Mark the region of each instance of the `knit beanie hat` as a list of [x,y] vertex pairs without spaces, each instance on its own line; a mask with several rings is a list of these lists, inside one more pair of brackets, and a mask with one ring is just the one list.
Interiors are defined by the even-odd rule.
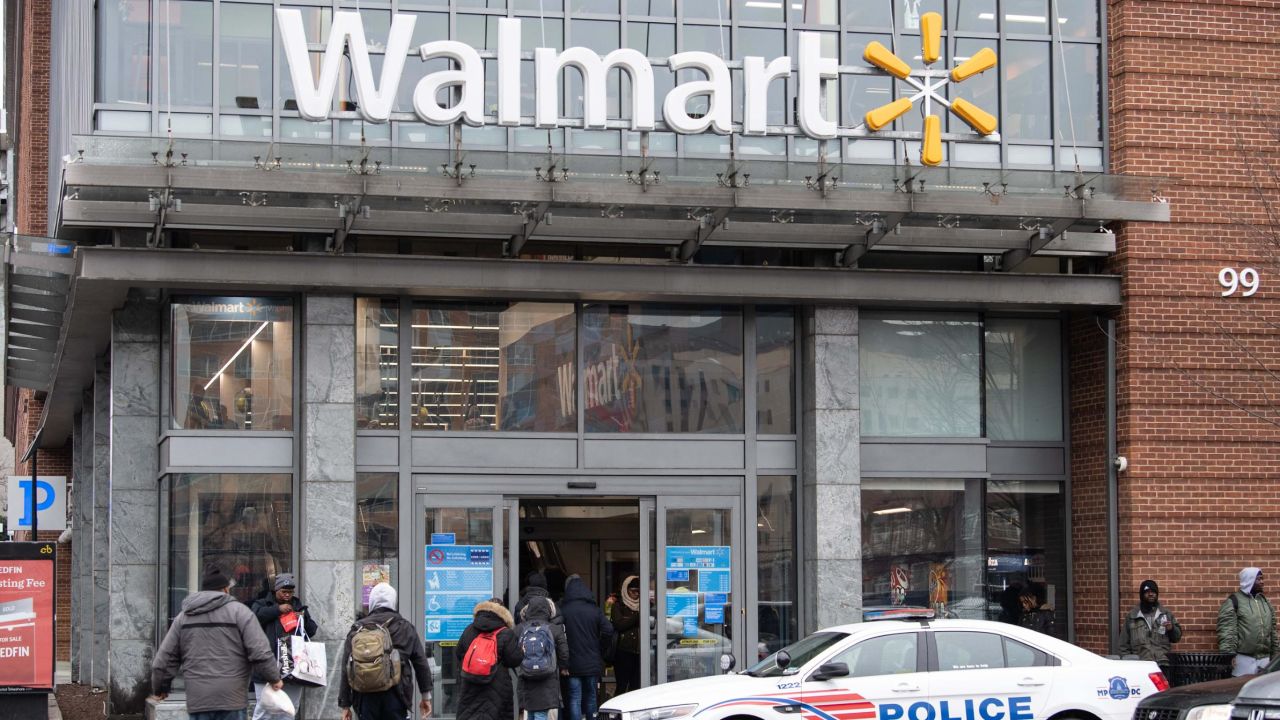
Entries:
[[209,566],[206,570],[201,583],[201,591],[220,591],[230,587],[230,580],[215,566]]
[[1148,589],[1154,592],[1158,595],[1159,593],[1159,589],[1157,584],[1154,580],[1148,579],[1140,583],[1139,592],[1140,596],[1145,593]]

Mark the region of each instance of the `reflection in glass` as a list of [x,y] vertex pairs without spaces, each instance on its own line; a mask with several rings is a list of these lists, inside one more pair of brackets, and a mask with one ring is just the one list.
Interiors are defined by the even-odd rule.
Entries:
[[931,608],[941,616],[985,618],[983,598],[977,590],[982,577],[981,494],[980,481],[946,480],[870,479],[863,481],[861,495],[862,517],[863,596],[864,607],[905,606]]
[[846,0],[843,11],[845,24],[849,26],[860,26],[890,29],[893,24],[892,16],[894,6],[894,2],[863,2]]
[[267,588],[277,574],[292,571],[292,477],[288,474],[183,474],[170,476],[169,538],[168,618],[174,618],[180,611],[182,602],[189,594],[200,590],[201,579],[208,568],[215,567],[235,583],[229,593],[239,602],[250,603]]
[[356,425],[362,429],[397,429],[399,417],[399,358],[398,301],[373,298],[356,298]]
[[1049,54],[1050,46],[1049,42],[1005,41],[1004,54],[1000,59],[1005,95],[1002,133],[1005,137],[1021,139],[1052,139],[1052,130],[1050,120],[1050,94],[1045,91],[1050,85]]
[[1009,34],[1039,34],[1043,35],[1049,33],[1048,12],[1048,0],[1002,0],[1001,7],[1004,23],[1004,33]]
[[987,558],[985,587],[987,595],[988,619],[1017,620],[1020,608],[1017,599],[1024,587],[1032,590],[1041,604],[1054,612],[1054,631],[1057,636],[1065,638],[1067,625],[1066,593],[1067,589],[1066,522],[1061,484],[1056,482],[988,481],[987,486],[986,509]]
[[791,309],[762,309],[756,313],[756,349],[757,433],[762,434],[791,434],[795,433],[794,412],[795,399],[794,384],[795,319]]
[[223,108],[270,110],[272,65],[272,15],[270,6],[223,3],[221,9],[219,80],[219,104]]
[[[785,20],[782,0],[762,2],[758,0],[733,0],[733,13],[738,21],[751,22],[773,22],[780,23]],[[686,15],[689,15],[688,4],[686,3]]]
[[120,0],[112,3],[98,3],[97,20],[96,101],[103,103],[145,104],[149,101],[150,47],[150,0]]
[[208,106],[212,105],[213,5],[207,0],[169,0],[158,5],[157,23],[159,72],[156,95],[158,104],[163,108],[169,106]]
[[980,437],[980,417],[980,343],[977,316],[967,314],[899,314],[865,313],[862,318],[860,344],[860,366],[862,401],[861,415],[863,435],[874,436]]
[[1065,55],[1060,60],[1069,71],[1065,73],[1061,71],[1055,73],[1055,92],[1059,142],[1068,146],[1077,142],[1097,142],[1101,140],[1101,88],[1098,76],[1100,65],[1100,46],[1093,44],[1061,43],[1056,49]]
[[[666,510],[665,606],[660,613],[665,618],[667,682],[720,674],[719,659],[722,654],[733,652],[732,639],[734,605],[731,556],[732,544],[732,511],[725,509],[682,509]],[[702,554],[692,548],[705,549]]]
[[684,308],[621,304],[584,307],[584,365],[586,432],[682,432],[743,433],[743,331],[741,312],[736,308],[704,307]]
[[758,659],[798,640],[798,569],[796,565],[798,546],[795,522],[796,512],[795,478],[788,476],[760,476],[758,480],[756,525],[757,529],[758,591],[758,626],[759,636]]
[[573,304],[529,303],[518,302],[476,305],[438,304],[416,306],[413,311],[412,408],[414,429],[438,430],[570,432],[576,430],[575,391],[575,317]]
[[[474,595],[453,597],[445,596],[425,597],[425,615],[434,615],[436,619],[426,619],[426,651],[437,665],[433,676],[436,713],[447,717],[456,715],[461,664],[455,653],[455,648],[463,628],[472,620],[470,610],[476,603],[493,596],[492,586],[487,591],[477,587]],[[425,512],[424,534],[419,538],[417,547],[422,548],[432,545],[432,534],[451,534],[456,545],[487,547],[492,555],[495,542],[494,507],[448,508],[426,507]],[[424,590],[447,589],[445,583],[449,578],[442,573],[425,570]],[[493,567],[495,580],[501,575],[499,567]],[[440,603],[459,602],[452,608],[444,607]],[[425,563],[425,553],[416,561]]]
[[181,300],[172,304],[173,428],[187,429],[290,430],[293,425],[293,309],[291,300],[276,298],[210,297]]
[[691,2],[686,0],[683,8],[684,18],[710,19],[722,21],[725,25],[729,25],[730,17],[729,0],[695,0]]
[[[966,0],[962,2],[951,2],[950,8],[952,15],[947,28],[953,32],[976,32],[993,33],[997,31],[996,16],[996,0]],[[963,62],[957,58],[957,62]]]
[[1061,368],[1061,332],[1059,320],[1051,319],[988,318],[985,327],[987,437],[997,440],[1058,441],[1063,440]]
[[897,27],[899,31],[911,34],[918,34],[920,30],[920,18],[924,13],[933,12],[944,14],[944,0],[895,0],[893,3]]
[[838,0],[787,0],[785,4],[789,7],[790,20],[793,25],[805,24],[812,25],[839,25]]
[[356,560],[360,569],[362,589],[356,612],[368,605],[369,591],[380,582],[388,582],[399,589],[398,574],[399,527],[398,514],[398,475],[394,473],[356,473]]
[[1099,35],[1099,19],[1098,0],[1057,0],[1059,30],[1064,37],[1094,37]]

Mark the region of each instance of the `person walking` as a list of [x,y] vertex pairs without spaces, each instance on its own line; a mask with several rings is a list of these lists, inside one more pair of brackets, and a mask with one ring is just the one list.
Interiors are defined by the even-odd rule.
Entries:
[[1170,674],[1168,654],[1172,649],[1172,644],[1181,641],[1182,629],[1172,612],[1159,603],[1159,589],[1155,580],[1148,579],[1139,584],[1139,603],[1122,619],[1118,650],[1121,656],[1136,655],[1141,659],[1156,662],[1165,673]]
[[616,695],[640,688],[640,589],[638,576],[632,575],[625,578],[621,586],[620,598],[612,605],[608,618],[619,637],[614,665],[616,678]]
[[183,675],[186,685],[186,709],[191,720],[245,720],[247,712],[247,690],[251,677],[259,677],[278,691],[283,686],[276,661],[264,633],[251,610],[228,594],[233,584],[217,567],[209,567],[202,578],[201,590],[188,596],[182,603],[182,610],[173,621],[153,659],[151,684],[155,699],[163,700],[168,696],[175,676]]
[[521,622],[515,629],[523,659],[517,669],[519,705],[522,711],[522,720],[555,720],[562,703],[560,688],[560,675],[568,673],[569,652],[567,638],[563,627],[554,621],[557,611],[553,602],[546,597],[532,597],[522,610]]
[[567,711],[569,720],[595,720],[597,711],[597,687],[604,668],[604,663],[601,651],[602,644],[612,639],[614,630],[581,577],[575,574],[569,576],[566,582],[561,610],[569,645],[569,665]]
[[[278,663],[281,639],[295,634],[300,624],[307,637],[314,637],[318,630],[318,625],[306,611],[306,606],[296,594],[296,580],[292,574],[282,573],[275,577],[271,593],[255,600],[250,608],[259,622]],[[287,720],[287,716],[267,711],[261,701],[265,683],[255,681],[254,685],[257,702],[252,716],[253,720]],[[285,677],[284,691],[288,694],[296,710],[301,708],[304,685]]]
[[1264,582],[1262,570],[1256,567],[1246,567],[1239,572],[1239,590],[1231,594],[1220,606],[1217,619],[1217,638],[1220,652],[1235,653],[1232,663],[1233,676],[1259,673],[1266,667],[1276,650],[1275,610],[1264,594]]
[[456,657],[461,666],[457,710],[458,720],[510,720],[513,716],[512,698],[513,688],[509,670],[520,666],[523,657],[515,630],[512,616],[496,597],[475,606],[473,610],[473,621],[463,632],[455,649]]
[[397,612],[397,592],[390,584],[383,582],[371,588],[367,614],[353,624],[345,639],[342,649],[338,699],[342,720],[352,720],[352,708],[360,720],[404,720],[411,715],[414,679],[422,696],[418,707],[422,718],[430,717],[432,709],[432,675],[423,644],[413,624]]

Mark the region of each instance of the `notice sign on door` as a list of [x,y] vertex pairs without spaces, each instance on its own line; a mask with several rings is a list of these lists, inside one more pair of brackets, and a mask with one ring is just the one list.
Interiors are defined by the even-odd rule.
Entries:
[[55,544],[47,542],[0,542],[0,692],[14,692],[32,689],[52,689],[54,668]]
[[425,550],[424,616],[425,638],[426,642],[451,642],[459,639],[463,630],[470,624],[474,606],[492,597],[494,577],[493,558],[493,545],[448,545],[428,545]]

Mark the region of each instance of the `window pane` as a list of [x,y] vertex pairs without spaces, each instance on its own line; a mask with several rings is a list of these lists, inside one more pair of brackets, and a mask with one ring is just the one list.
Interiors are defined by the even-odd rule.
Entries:
[[795,523],[796,512],[795,478],[788,476],[759,476],[758,481],[757,514],[758,582],[758,601],[759,659],[798,640],[798,591],[796,558],[798,546]]
[[792,24],[806,24],[839,25],[838,4],[837,0],[787,0]]
[[986,32],[997,32],[996,17],[996,0],[968,0],[964,2],[955,2],[951,4],[952,19],[948,25],[948,29],[953,32],[958,31]]
[[103,103],[119,103],[146,104],[149,100],[150,51],[149,43],[150,15],[150,0],[119,0],[118,2],[98,3],[98,30],[97,35],[98,61],[96,65],[96,100]]
[[938,659],[938,667],[940,671],[961,670],[997,669],[1005,667],[1002,637],[993,633],[939,631],[934,633]]
[[860,336],[861,412],[863,434],[869,436],[980,437],[979,325],[976,316],[967,314],[913,314],[891,315],[864,312]]
[[1020,139],[1052,139],[1052,130],[1050,123],[1050,96],[1044,90],[1050,86],[1049,67],[1049,42],[1007,41],[1000,64],[1003,69],[1005,100],[1005,114],[1002,133],[1005,137]]
[[897,26],[900,32],[906,32],[914,34],[919,34],[921,15],[930,12],[935,12],[940,14],[944,12],[944,0],[903,0],[899,3],[894,3]]
[[270,109],[272,65],[272,15],[270,6],[235,4],[222,4],[221,9],[221,25],[219,73],[220,85],[220,104],[222,108]]
[[1057,0],[1059,29],[1063,36],[1072,37],[1088,37],[1100,35],[1098,28],[1099,23],[1098,0]]
[[762,434],[791,434],[795,433],[794,414],[794,376],[793,365],[795,334],[795,322],[793,313],[790,309],[774,310],[761,309],[757,312],[756,333],[757,433]]
[[161,109],[170,104],[176,106],[208,106],[212,104],[212,3],[205,0],[170,0],[158,6],[157,16],[158,51],[157,102]]
[[570,9],[573,14],[588,14],[592,13],[601,14],[612,14],[617,15],[620,11],[620,5],[619,0],[571,0],[570,5]]
[[835,656],[829,662],[845,663],[849,670],[849,676],[853,678],[916,672],[918,668],[917,656],[918,632],[908,632],[872,638],[858,643]]
[[1036,667],[1048,665],[1048,655],[1042,651],[1005,637],[1004,641],[1006,660],[1006,666],[1011,668],[1024,667]]
[[682,432],[743,433],[743,328],[740,310],[720,307],[678,308],[620,304],[587,306],[584,310],[584,355],[586,428],[588,432]]
[[[964,99],[969,101],[988,112],[998,115],[999,107],[998,76],[993,70],[972,77],[961,83],[954,83],[949,86],[951,97]],[[995,46],[995,42],[991,40],[957,39],[954,44],[952,63],[957,64],[965,62],[982,49]],[[946,121],[953,132],[972,133],[972,128],[963,121],[952,114],[947,112]],[[986,161],[999,164],[998,145],[981,146],[994,152],[994,157]]]
[[684,18],[694,18],[718,20],[723,22],[727,26],[730,20],[729,0],[686,0],[683,5]]
[[[297,7],[301,14],[305,38],[309,44],[323,43],[327,41],[331,30],[332,12],[331,8],[305,7]],[[290,66],[284,54],[282,45],[278,45],[276,56],[276,63],[280,70],[276,99],[283,110],[297,111],[296,100],[291,77]],[[323,53],[312,51],[308,56],[311,78],[319,78]],[[306,137],[308,133],[304,132],[298,135],[283,135],[287,137]],[[319,125],[316,123],[306,123],[310,125]],[[328,138],[327,130],[324,138]]]
[[[768,1],[752,0],[733,0],[733,11],[737,19],[744,22],[773,22],[782,23],[785,19],[783,5],[783,0]],[[690,3],[686,3],[685,15],[691,16],[689,7]]]
[[982,578],[981,481],[913,479],[866,479],[861,493],[862,507],[863,595],[865,607],[928,607],[940,614],[970,618],[982,618],[984,606],[980,589]]
[[398,301],[372,298],[358,298],[356,302],[356,419],[358,429],[397,429],[399,412],[399,360]]
[[182,601],[191,593],[199,590],[202,576],[207,568],[214,566],[235,583],[229,593],[240,602],[249,603],[264,590],[278,573],[291,571],[292,503],[292,477],[286,474],[188,474],[170,476],[171,484],[169,515],[169,571],[168,610],[170,619],[180,613]]
[[987,485],[986,509],[987,541],[986,584],[990,603],[988,618],[1032,626],[1041,618],[1027,613],[1020,599],[1030,589],[1039,608],[1052,613],[1051,633],[1064,638],[1066,633],[1066,532],[1062,488],[1059,482],[991,481]]
[[[893,81],[886,77],[850,74],[842,76],[840,81],[844,99],[843,108],[843,121],[846,125],[855,126],[862,124],[868,111],[892,101],[892,94]],[[893,46],[892,36],[867,33],[845,34],[845,55],[849,64],[870,67],[863,57],[866,46],[873,41],[879,42],[889,49]]]
[[988,318],[985,331],[987,436],[999,440],[1031,440],[1062,441],[1061,331],[1059,321],[1051,319]]
[[293,309],[291,300],[275,298],[211,297],[182,300],[173,304],[173,428],[188,429],[292,430],[293,404]]
[[675,0],[628,0],[628,12],[629,16],[639,15],[659,17],[675,17]]
[[876,2],[865,2],[858,0],[845,0],[843,13],[845,24],[851,26],[860,26],[890,29],[893,24],[892,17],[893,3],[888,1]]
[[356,558],[361,568],[361,583],[362,591],[357,610],[368,605],[369,593],[373,586],[380,582],[387,582],[399,587],[397,580],[399,539],[398,532],[398,475],[394,473],[358,473],[357,478],[356,534]]
[[1097,142],[1101,140],[1100,86],[1098,76],[1100,65],[1100,46],[1091,44],[1064,43],[1059,45],[1069,72],[1065,74],[1060,70],[1055,73],[1055,102],[1057,114],[1059,141],[1066,146],[1076,142]]
[[1002,0],[1002,10],[1004,14],[1004,33],[1009,34],[1048,34],[1049,30],[1048,19],[1048,0]]
[[416,306],[413,312],[412,389],[413,429],[485,431],[491,430],[514,431],[569,432],[576,430],[575,389],[575,316],[573,304],[519,303],[504,304],[441,304]]

